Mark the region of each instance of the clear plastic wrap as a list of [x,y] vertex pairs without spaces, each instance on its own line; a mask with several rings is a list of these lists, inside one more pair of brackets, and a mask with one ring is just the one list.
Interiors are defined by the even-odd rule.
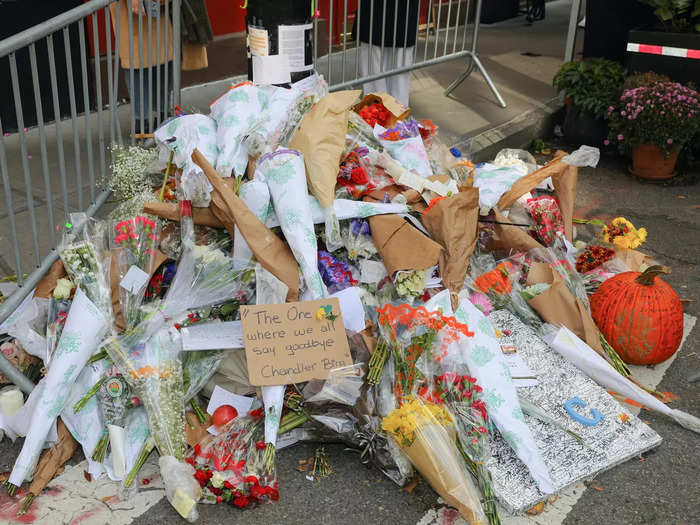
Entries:
[[398,445],[405,451],[412,463],[438,494],[449,504],[458,509],[462,518],[472,525],[481,525],[487,522],[481,506],[479,494],[460,455],[457,444],[455,423],[453,418],[443,406],[427,402],[412,396],[406,400],[401,407],[388,414],[382,422],[382,428],[393,437]]
[[230,421],[217,436],[208,435],[195,445],[188,455],[187,462],[195,467],[194,478],[202,489],[202,501],[208,503],[226,503],[242,509],[253,505],[279,500],[278,484],[274,462],[267,462],[265,456],[266,447],[263,438],[262,410],[257,408],[246,415],[242,415]]
[[132,327],[138,324],[143,316],[140,310],[149,277],[154,272],[155,252],[159,244],[160,232],[159,224],[145,216],[137,216],[131,219],[114,222],[110,231],[110,246],[116,250],[120,284],[127,275],[134,279],[127,279],[126,286],[119,286],[121,310],[128,327]]
[[517,258],[503,260],[497,263],[490,255],[472,256],[470,271],[464,283],[471,292],[469,300],[485,314],[494,309],[506,309],[510,311],[526,324],[537,329],[542,323],[538,315],[526,302],[521,293],[522,289],[519,283],[520,270],[521,264]]
[[171,456],[161,456],[159,459],[159,465],[161,474],[165,488],[165,493],[166,497],[171,504],[184,519],[189,522],[195,522],[198,518],[196,504],[201,495],[201,490],[198,483],[194,478],[194,469],[191,465],[182,462]]

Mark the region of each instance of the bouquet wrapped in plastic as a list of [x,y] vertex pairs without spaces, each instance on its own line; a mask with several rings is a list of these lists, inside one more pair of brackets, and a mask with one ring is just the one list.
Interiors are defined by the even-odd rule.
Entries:
[[[115,222],[110,233],[110,243],[113,249],[119,249],[116,254],[119,271],[119,279],[123,284],[119,287],[121,311],[129,328],[138,324],[142,316],[139,309],[144,298],[144,293],[151,273],[153,273],[154,257],[159,241],[159,225],[148,217],[139,215],[131,219]],[[127,277],[126,283],[122,280]]]
[[486,519],[480,503],[479,494],[461,457],[457,446],[455,422],[453,418],[444,406],[424,401],[416,397],[409,397],[404,399],[400,407],[388,414],[382,421],[382,428],[394,438],[397,443],[408,456],[415,467],[445,501],[456,508],[467,522],[474,525],[486,524]]
[[219,174],[223,177],[230,177],[232,173],[238,177],[244,175],[248,162],[248,148],[242,139],[249,127],[253,125],[262,112],[267,102],[267,96],[257,87],[250,82],[243,82],[232,86],[229,90],[210,105],[211,115],[217,122],[217,132],[216,139],[219,152],[214,165]]
[[59,279],[48,305],[46,335],[46,354],[43,366],[49,367],[54,354],[69,312],[72,301],[70,297],[73,286],[72,282],[68,279]]
[[263,110],[258,114],[257,118],[246,131],[243,140],[251,156],[259,156],[269,151],[275,151],[289,132],[284,133],[289,120],[288,115],[300,104],[300,100],[305,98],[301,91],[273,86],[267,86],[261,89],[267,98],[267,102]]
[[491,256],[476,256],[472,256],[470,271],[465,280],[465,284],[472,291],[468,299],[485,314],[495,309],[506,309],[510,311],[527,325],[538,329],[542,323],[539,317],[530,307],[520,293],[518,264],[508,260],[495,263]]
[[103,230],[88,223],[89,228],[83,229],[77,237],[73,231],[65,235],[59,252],[67,272],[78,287],[69,311],[51,364],[46,374],[29,396],[25,407],[34,407],[29,418],[25,441],[8,481],[14,487],[18,487],[33,472],[48,434],[65,405],[74,383],[105,333],[111,326],[111,300],[108,282],[108,265],[103,262],[104,255]]
[[430,162],[421,136],[418,124],[414,119],[398,122],[395,127],[385,130],[379,126],[375,126],[374,132],[379,141],[388,153],[406,169],[412,171],[425,178],[429,177],[433,175],[432,171],[430,167]]
[[526,200],[526,207],[530,212],[534,221],[535,229],[537,236],[544,246],[551,246],[555,241],[559,234],[564,235],[564,226],[560,208],[557,199],[553,196],[547,195]]
[[[171,151],[174,164],[182,170],[181,185],[185,190],[195,206],[204,207],[209,206],[211,187],[199,166],[191,160],[192,152],[196,149],[205,156],[210,163],[215,163],[219,152],[217,142],[217,124],[215,120],[208,116],[200,114],[182,114],[163,124],[154,134],[155,140],[160,146],[162,152]],[[160,158],[164,160],[162,153]]]
[[230,421],[217,436],[209,435],[193,447],[186,460],[191,465],[195,467],[194,478],[202,489],[202,501],[209,503],[225,503],[243,509],[254,505],[279,500],[277,476],[273,463],[265,461],[266,444],[263,440],[263,432],[262,410],[258,408],[246,415],[240,416]]

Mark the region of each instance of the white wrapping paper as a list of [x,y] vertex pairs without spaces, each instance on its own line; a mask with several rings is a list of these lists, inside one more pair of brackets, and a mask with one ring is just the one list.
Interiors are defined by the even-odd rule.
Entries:
[[[338,220],[347,220],[355,218],[367,218],[375,215],[388,214],[402,214],[407,213],[411,210],[406,204],[400,203],[374,203],[344,199],[335,199],[334,204],[334,209]],[[310,195],[306,195],[310,207],[314,224],[320,224],[325,222],[326,213],[316,198]],[[269,211],[265,224],[270,228],[280,226],[280,222],[274,209]]]
[[[458,310],[454,314],[457,320],[468,325],[474,336],[462,342],[462,356],[468,367],[470,374],[477,379],[477,383],[483,388],[483,399],[487,407],[488,415],[497,427],[503,437],[527,467],[541,492],[549,494],[554,492],[553,482],[530,430],[525,422],[516,391],[492,324],[466,297],[461,298]],[[437,301],[447,315],[451,312],[449,300]]]
[[217,172],[223,177],[230,177],[233,172],[237,176],[242,176],[245,172],[248,162],[249,151],[243,140],[244,135],[260,116],[267,103],[267,95],[257,87],[248,82],[246,82],[232,87],[223,95],[210,105],[211,117],[217,121],[217,144],[219,150],[215,165]]
[[[265,412],[265,427],[264,434],[266,443],[276,444],[283,405],[285,386],[265,386],[261,387]],[[279,304],[284,303],[288,290],[287,286],[268,271],[264,269],[261,265],[257,264],[255,269],[256,275],[256,304]]]
[[78,287],[51,365],[44,379],[44,394],[32,414],[30,425],[23,447],[16,461],[9,479],[10,483],[19,486],[33,472],[50,429],[63,409],[73,385],[89,358],[96,349],[107,328],[107,324],[105,318],[98,308],[89,300],[81,288]]
[[[255,179],[241,185],[239,196],[252,212],[264,223],[265,223],[271,210],[270,195],[266,180],[261,173],[256,173]],[[254,254],[236,225],[234,229],[233,252],[233,256],[234,268],[241,269],[248,265]]]
[[[187,198],[192,201],[194,206],[207,207],[210,201],[209,193],[212,188],[200,167],[192,161],[191,155],[195,148],[199,150],[211,164],[215,164],[218,156],[217,135],[217,125],[215,120],[208,116],[200,114],[190,114],[176,117],[156,130],[154,136],[162,151],[170,151],[174,152],[173,163],[182,170],[181,182]],[[168,156],[161,154],[161,159]]]
[[603,387],[608,388],[655,411],[672,418],[681,425],[696,432],[700,432],[700,419],[689,414],[671,408],[621,375],[603,358],[588,345],[563,325],[554,336],[545,336],[547,343],[558,353]]
[[273,153],[264,155],[259,159],[257,169],[266,179],[276,214],[285,237],[301,269],[307,287],[314,299],[325,297],[328,293],[318,270],[317,257],[317,244],[311,208],[307,197],[308,193],[303,155],[297,151],[288,149],[279,149]]
[[379,135],[387,130],[378,124],[374,128],[374,133],[376,138],[385,149],[388,154],[407,170],[412,171],[424,178],[429,177],[433,175],[428,155],[421,137],[417,136],[394,141],[379,138]]

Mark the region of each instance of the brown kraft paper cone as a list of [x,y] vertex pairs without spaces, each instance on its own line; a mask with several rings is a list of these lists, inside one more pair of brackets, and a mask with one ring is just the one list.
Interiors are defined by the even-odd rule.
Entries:
[[440,446],[438,451],[435,445],[448,439],[454,445],[454,431],[450,432],[436,424],[429,424],[416,433],[416,438],[409,448],[402,447],[407,454],[411,462],[436,492],[450,505],[456,508],[464,520],[473,525],[483,524],[479,499],[466,487],[474,487],[465,470],[456,467],[463,464],[463,459],[456,454],[456,446],[447,448]]
[[[126,323],[121,310],[120,297],[120,280],[118,254],[121,248],[111,250],[110,265],[110,288],[115,327],[120,333],[127,328]],[[155,250],[153,261],[149,274],[149,278],[153,276],[156,270],[169,258],[159,250]]]
[[[226,212],[233,220],[250,247],[256,259],[260,264],[288,286],[287,301],[296,301],[299,296],[299,272],[297,262],[289,247],[255,216],[240,198],[234,192],[231,186],[227,185],[201,153],[196,148],[192,155],[193,161],[201,168],[214,188],[212,192],[212,204],[216,204],[213,210],[218,208],[220,212]],[[233,238],[233,232],[227,225],[227,229]],[[223,213],[217,217],[222,218]]]
[[[292,138],[289,147],[302,153],[304,158],[309,189],[325,210],[333,205],[335,189],[341,155],[345,146],[345,137],[347,130],[349,108],[356,99],[361,95],[361,90],[343,91],[327,94],[304,116],[301,125]],[[321,128],[324,133],[318,133]]]
[[57,419],[57,431],[58,439],[56,444],[43,452],[39,460],[35,470],[33,480],[29,488],[29,492],[36,496],[47,486],[56,474],[59,469],[71,458],[78,448],[78,443],[73,437],[61,419]]
[[410,109],[402,104],[392,96],[386,93],[369,93],[363,97],[361,101],[351,108],[358,114],[361,108],[380,102],[381,102],[391,114],[392,116],[387,123],[387,127],[394,127],[398,121],[407,118],[410,113]]
[[[144,204],[144,212],[156,216],[178,222],[181,220],[177,203],[155,202],[149,202]],[[218,228],[224,228],[224,224],[213,214],[211,208],[200,208],[192,207],[193,222],[197,225]]]
[[557,272],[545,263],[533,262],[530,268],[527,280],[527,286],[540,283],[545,283],[551,285],[546,291],[527,301],[531,307],[547,322],[557,326],[566,326],[599,354],[607,359],[603,351],[596,325],[581,301],[575,298]]
[[494,211],[496,223],[494,226],[494,233],[493,237],[489,243],[488,248],[490,251],[501,250],[508,252],[525,252],[537,248],[545,249],[542,245],[529,235],[523,227],[504,224],[498,224],[509,222],[507,218],[497,210]]
[[392,214],[378,215],[369,218],[370,227],[373,241],[383,261],[389,275],[393,276],[399,270],[411,271],[416,270],[424,270],[438,263],[439,257],[442,250],[441,246],[414,227],[398,215]]
[[457,194],[438,201],[434,206],[423,215],[423,223],[433,239],[442,245],[443,249],[441,253],[439,262],[440,272],[444,286],[450,290],[452,305],[456,309],[459,302],[457,295],[463,286],[470,258],[475,248],[478,235],[478,221],[479,209],[478,188],[470,188]]
[[49,298],[51,297],[59,278],[66,278],[67,274],[64,268],[62,261],[59,259],[52,265],[47,274],[41,279],[37,285],[34,293],[34,297]]

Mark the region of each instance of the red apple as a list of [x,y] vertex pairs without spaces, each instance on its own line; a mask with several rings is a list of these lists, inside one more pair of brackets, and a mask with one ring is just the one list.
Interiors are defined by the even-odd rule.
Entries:
[[214,411],[212,418],[213,424],[216,426],[222,426],[234,419],[238,416],[238,412],[233,406],[229,405],[222,405]]

